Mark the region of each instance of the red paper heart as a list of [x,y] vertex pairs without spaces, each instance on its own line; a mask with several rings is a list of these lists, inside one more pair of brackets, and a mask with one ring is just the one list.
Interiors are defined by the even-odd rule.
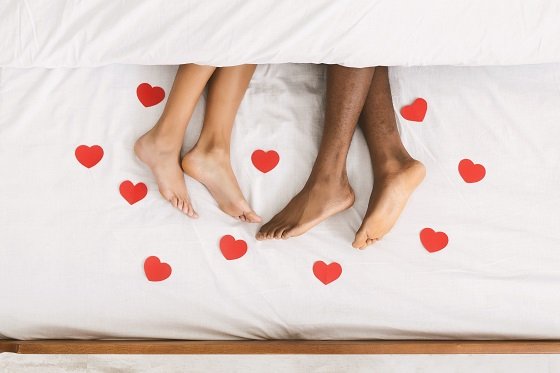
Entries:
[[420,233],[420,239],[422,244],[427,251],[431,253],[439,251],[443,249],[447,246],[448,242],[448,237],[446,233],[442,232],[437,232],[430,228],[424,228]]
[[144,268],[145,274],[148,280],[153,282],[162,281],[166,279],[171,275],[172,269],[170,265],[166,263],[162,263],[158,257],[154,256],[150,256],[145,260],[144,264]]
[[484,166],[480,164],[476,164],[469,159],[464,159],[459,162],[458,169],[461,176],[465,182],[470,183],[475,183],[482,180],[485,177],[486,171]]
[[264,173],[268,172],[275,168],[279,162],[279,154],[273,150],[266,151],[260,150],[255,150],[252,154],[251,159],[254,166],[259,170]]
[[313,273],[322,283],[326,285],[338,279],[342,272],[342,268],[340,264],[336,262],[333,262],[327,265],[324,261],[316,261],[313,266]]
[[156,86],[152,87],[149,83],[141,83],[137,88],[137,96],[140,102],[146,107],[150,107],[155,105],[161,102],[165,97],[165,91],[160,87]]
[[410,105],[402,107],[400,112],[403,118],[410,121],[421,122],[424,120],[427,110],[427,102],[422,98],[418,98]]
[[121,183],[119,189],[121,196],[131,205],[132,205],[141,200],[147,195],[147,187],[144,183],[140,182],[135,185],[131,181],[127,180]]
[[224,257],[228,260],[234,260],[240,258],[246,254],[247,250],[247,243],[243,240],[236,240],[232,235],[226,235],[221,238],[219,243],[220,249]]
[[97,164],[103,158],[104,152],[101,146],[97,145],[90,146],[84,145],[79,145],[75,150],[75,157],[83,166],[87,168],[91,168]]

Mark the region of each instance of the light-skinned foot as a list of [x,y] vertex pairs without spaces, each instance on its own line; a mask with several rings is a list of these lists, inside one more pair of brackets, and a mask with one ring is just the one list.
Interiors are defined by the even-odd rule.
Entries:
[[215,149],[207,151],[200,147],[196,146],[184,156],[181,162],[182,169],[187,174],[203,184],[209,191],[218,204],[219,208],[227,214],[244,222],[257,223],[261,222],[261,218],[252,209],[244,197],[232,168],[229,156],[227,151],[219,149]]
[[256,236],[257,240],[276,239],[286,239],[291,237],[298,236],[304,233],[328,218],[352,206],[355,198],[353,191],[346,177],[332,179],[322,179],[318,181],[310,180],[302,190],[289,202],[287,206],[269,221],[269,222],[262,226]]
[[390,231],[403,211],[410,196],[422,181],[425,176],[425,167],[421,162],[411,159],[401,162],[394,162],[393,164],[376,168],[374,184],[365,218],[357,232],[352,246],[355,248],[363,249],[381,239]]
[[178,150],[172,139],[167,139],[163,136],[158,134],[155,128],[145,134],[137,140],[134,146],[134,151],[137,157],[150,168],[156,179],[160,194],[175,207],[190,217],[197,218],[198,216],[193,207],[190,200],[185,182],[184,175],[179,162],[180,144]]

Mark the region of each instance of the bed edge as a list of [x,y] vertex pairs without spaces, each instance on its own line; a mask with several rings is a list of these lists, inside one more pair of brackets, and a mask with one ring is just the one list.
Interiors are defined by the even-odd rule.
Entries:
[[25,354],[309,354],[313,355],[320,354],[560,354],[560,340],[495,340],[491,341],[441,340],[381,340],[347,341],[274,340],[264,341],[196,341],[164,340],[37,340],[29,341],[7,340],[0,340],[0,352],[7,352]]

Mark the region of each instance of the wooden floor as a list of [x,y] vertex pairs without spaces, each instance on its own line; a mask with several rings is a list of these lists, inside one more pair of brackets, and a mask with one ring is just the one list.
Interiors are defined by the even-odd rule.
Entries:
[[560,354],[560,341],[424,341],[409,340],[391,341],[384,340],[368,341],[308,341],[286,340],[264,341],[185,341],[163,340],[152,341],[126,340],[112,341],[66,340],[17,341],[13,340],[0,340],[0,352],[9,352],[25,354]]

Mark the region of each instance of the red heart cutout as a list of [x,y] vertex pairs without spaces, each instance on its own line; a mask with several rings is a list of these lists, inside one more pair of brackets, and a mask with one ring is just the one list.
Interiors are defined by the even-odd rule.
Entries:
[[403,118],[410,121],[421,122],[424,120],[427,110],[427,102],[422,98],[418,98],[410,105],[402,107],[400,112]]
[[155,105],[161,102],[165,97],[165,91],[160,87],[156,86],[152,87],[149,83],[141,83],[137,88],[137,96],[140,102],[146,107],[150,107]]
[[221,238],[219,243],[220,249],[224,257],[228,260],[234,260],[240,258],[246,254],[247,250],[247,243],[243,240],[236,240],[232,235],[226,235]]
[[97,145],[90,146],[84,145],[79,145],[75,150],[75,157],[81,164],[87,168],[91,168],[97,164],[104,156],[104,152],[101,146]]
[[252,154],[251,159],[254,166],[261,172],[266,173],[270,171],[276,167],[280,160],[279,155],[276,151],[272,150],[266,151],[260,150],[255,150]]
[[342,272],[342,268],[340,264],[336,262],[333,262],[327,265],[324,261],[316,261],[313,266],[313,273],[322,283],[326,285],[338,279]]
[[121,196],[131,205],[132,205],[141,200],[147,195],[147,187],[144,183],[140,182],[134,185],[131,181],[127,180],[121,183],[119,189]]
[[430,228],[424,228],[420,233],[420,239],[422,244],[427,251],[431,253],[439,251],[443,249],[447,246],[448,242],[448,237],[446,233],[442,232],[437,232]]
[[469,159],[464,159],[459,162],[458,169],[461,176],[465,182],[470,183],[475,183],[482,180],[485,177],[486,171],[484,166],[480,164],[476,164]]
[[172,269],[170,265],[166,263],[162,263],[158,257],[154,256],[150,256],[145,260],[144,264],[144,268],[145,274],[148,280],[153,282],[162,281],[166,279],[171,275]]

